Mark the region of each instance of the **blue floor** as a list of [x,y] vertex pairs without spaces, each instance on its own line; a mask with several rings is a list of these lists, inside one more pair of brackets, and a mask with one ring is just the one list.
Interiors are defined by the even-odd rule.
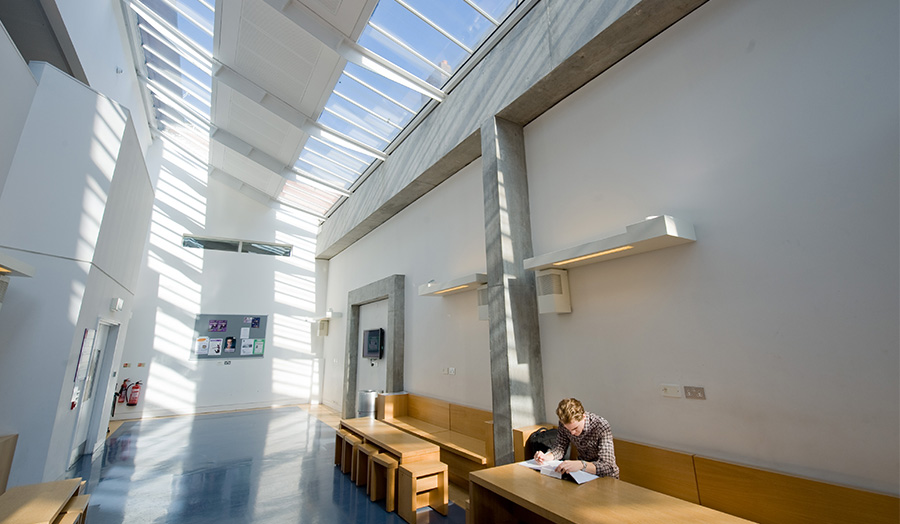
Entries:
[[[87,492],[91,494],[88,519],[91,524],[152,523],[156,524],[231,523],[404,523],[398,514],[385,512],[384,501],[370,502],[363,487],[357,487],[334,464],[334,430],[299,408],[292,407],[230,413],[126,422],[111,435],[104,450],[82,459],[69,473],[87,480]],[[447,518],[428,508],[420,509],[417,514],[418,523],[465,524],[465,511],[451,502]]]

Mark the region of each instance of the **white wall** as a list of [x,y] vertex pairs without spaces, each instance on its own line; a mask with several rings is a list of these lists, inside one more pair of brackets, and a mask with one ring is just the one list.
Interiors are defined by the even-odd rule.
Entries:
[[5,28],[0,23],[0,71],[3,71],[3,96],[0,96],[0,114],[4,123],[0,127],[0,194],[1,194],[19,141],[20,135],[25,124],[30,106],[37,87],[37,83]]
[[[342,318],[331,321],[331,330],[325,341],[325,380],[324,403],[336,409],[342,408],[343,367],[346,357],[346,312],[349,292],[393,274],[405,274],[405,349],[404,388],[409,391],[483,409],[491,409],[490,370],[488,348],[488,322],[478,321],[476,292],[470,292],[441,297],[419,297],[418,286],[432,280],[442,282],[486,271],[481,172],[481,160],[474,162],[330,261],[326,307],[345,313]],[[457,375],[442,375],[442,369],[455,366]]]
[[[870,1],[865,7],[840,1],[711,1],[529,125],[525,134],[535,255],[613,235],[649,215],[670,214],[695,224],[697,243],[569,270],[573,313],[540,316],[546,404],[550,414],[561,397],[576,396],[609,420],[617,436],[830,481],[898,494],[900,403],[898,339],[898,192],[898,7],[895,1]],[[406,390],[490,409],[487,324],[476,320],[474,293],[440,299],[417,297],[416,287],[432,278],[441,281],[484,270],[480,165],[477,161],[330,261],[327,305],[337,310],[350,290],[393,273],[407,273]],[[325,400],[339,403],[344,339],[335,329],[326,342]],[[705,386],[707,401],[661,398],[660,383]],[[455,364],[461,374],[455,380],[439,375],[441,367]]]
[[[117,419],[304,403],[320,400],[320,356],[312,349],[311,332],[315,325],[305,320],[315,315],[314,221],[286,210],[276,210],[248,199],[215,179],[207,178],[206,168],[179,157],[176,150],[167,147],[159,159],[158,183],[147,251],[143,263],[135,311],[123,358],[120,378],[144,381],[146,393],[138,406],[117,408]],[[265,358],[234,358],[227,367],[222,360],[190,360],[196,314],[268,315]],[[295,246],[292,257],[277,257],[182,248],[182,235],[186,234],[287,243]]]
[[[70,409],[77,357],[85,329],[96,329],[101,318],[122,325],[121,334],[127,329],[134,286],[134,260],[138,260],[141,246],[128,239],[145,233],[152,193],[133,126],[125,109],[47,64],[31,64],[38,85],[0,200],[0,245],[7,252],[35,267],[35,276],[12,281],[0,319],[0,363],[0,433],[19,433],[19,442],[9,483],[15,485],[59,478],[65,470],[75,424],[75,412]],[[114,313],[108,309],[112,297],[125,297],[125,310]]]
[[138,81],[134,73],[135,69],[133,56],[124,24],[123,3],[117,0],[88,0],[76,2],[57,2],[58,8],[90,86],[100,91],[131,111],[142,150],[146,151],[152,140]]

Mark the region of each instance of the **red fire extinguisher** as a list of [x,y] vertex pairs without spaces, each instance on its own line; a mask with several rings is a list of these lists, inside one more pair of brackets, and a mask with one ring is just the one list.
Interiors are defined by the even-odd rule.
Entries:
[[117,403],[124,403],[127,395],[128,387],[129,383],[129,379],[125,378],[122,383],[118,393],[117,394]]
[[127,403],[128,406],[136,406],[139,400],[142,382],[138,381],[129,387]]

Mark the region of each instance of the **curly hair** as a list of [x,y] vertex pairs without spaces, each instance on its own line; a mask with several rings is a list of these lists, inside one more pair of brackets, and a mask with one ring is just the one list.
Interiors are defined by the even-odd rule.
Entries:
[[556,413],[560,421],[564,424],[580,421],[584,418],[585,412],[582,404],[579,400],[572,398],[568,398],[561,400],[556,410]]

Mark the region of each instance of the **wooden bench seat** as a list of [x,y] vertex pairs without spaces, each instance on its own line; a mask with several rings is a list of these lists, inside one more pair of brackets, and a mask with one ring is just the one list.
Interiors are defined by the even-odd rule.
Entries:
[[[799,523],[811,524],[856,522],[896,524],[900,515],[900,498],[891,496],[737,464],[616,438],[614,443],[620,474],[620,480],[762,524]],[[515,430],[514,447],[517,460],[524,460],[524,445],[529,435],[538,428],[551,425],[543,424]]]
[[441,451],[441,462],[448,464],[450,481],[463,487],[468,488],[468,474],[473,471],[493,466],[493,441],[492,416],[491,412],[418,395],[403,393],[379,395],[376,404],[376,418],[440,447]]

